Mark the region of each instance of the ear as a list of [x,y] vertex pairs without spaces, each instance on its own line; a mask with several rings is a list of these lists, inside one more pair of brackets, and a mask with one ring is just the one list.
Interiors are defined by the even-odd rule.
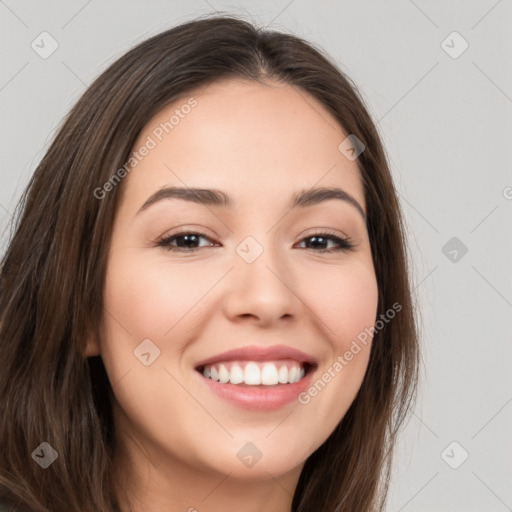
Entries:
[[83,357],[86,358],[94,356],[100,355],[101,351],[96,339],[91,334],[86,337],[85,347],[82,353]]

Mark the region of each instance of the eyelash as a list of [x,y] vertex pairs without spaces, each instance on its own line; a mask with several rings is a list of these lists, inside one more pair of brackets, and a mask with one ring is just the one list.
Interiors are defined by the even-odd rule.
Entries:
[[[315,252],[320,253],[348,252],[352,250],[355,245],[349,237],[342,238],[333,233],[325,232],[321,232],[319,233],[315,233],[301,239],[301,242],[313,238],[322,238],[333,241],[338,244],[338,248],[324,249],[319,250],[311,249]],[[188,235],[192,235],[209,239],[205,234],[199,232],[189,231],[185,231],[183,232],[177,233],[162,239],[158,242],[158,246],[162,247],[167,250],[173,252],[192,253],[198,251],[199,249],[212,246],[207,246],[188,249],[171,246],[170,243],[176,239]]]

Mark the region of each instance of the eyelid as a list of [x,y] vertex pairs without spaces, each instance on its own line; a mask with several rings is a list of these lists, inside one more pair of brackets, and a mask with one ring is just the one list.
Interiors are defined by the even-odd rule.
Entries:
[[342,231],[329,228],[309,228],[301,232],[297,239],[301,240],[304,238],[311,237],[317,235],[323,234],[327,234],[331,235],[335,237],[346,239],[350,239],[350,236],[343,232]]
[[178,226],[166,232],[157,239],[157,241],[165,240],[173,236],[185,234],[194,234],[203,236],[207,238],[218,238],[218,236],[208,229],[204,227],[193,226],[188,224],[184,225]]
[[[217,235],[208,235],[206,228],[194,228],[188,225],[183,226],[179,226],[159,237],[157,241],[158,242],[168,239],[174,236],[186,234],[193,234],[207,238],[211,241],[211,238],[218,238]],[[298,235],[297,240],[301,241],[305,238],[311,237],[317,235],[329,235],[348,240],[352,240],[350,236],[341,231],[328,228],[309,228]],[[315,230],[311,232],[310,230]]]

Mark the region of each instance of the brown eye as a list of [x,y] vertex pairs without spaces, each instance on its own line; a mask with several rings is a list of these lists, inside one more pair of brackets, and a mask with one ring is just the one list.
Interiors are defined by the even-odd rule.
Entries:
[[183,252],[193,252],[204,247],[209,247],[213,246],[213,243],[207,244],[201,247],[197,245],[201,239],[211,240],[202,233],[194,232],[183,232],[181,233],[174,234],[159,241],[158,245],[165,248],[170,251]]
[[[301,242],[306,241],[310,241],[307,245],[306,249],[312,249],[316,252],[329,252],[327,253],[342,251],[350,251],[354,246],[354,245],[350,238],[343,238],[330,233],[318,233],[304,238]],[[325,248],[332,241],[336,246],[333,248]]]
[[[159,241],[158,245],[170,251],[177,252],[194,252],[205,247],[211,247],[215,245],[205,234],[197,232],[183,232],[174,234]],[[306,249],[311,249],[316,252],[325,253],[329,253],[341,251],[350,251],[354,246],[350,238],[343,238],[330,233],[318,233],[302,239],[301,243],[306,242]],[[204,245],[199,245],[202,238],[211,242]],[[335,247],[328,247],[329,243],[333,243]]]

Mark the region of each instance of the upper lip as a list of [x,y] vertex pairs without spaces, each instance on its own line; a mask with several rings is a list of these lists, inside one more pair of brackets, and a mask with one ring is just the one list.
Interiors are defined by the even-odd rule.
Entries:
[[234,349],[214,355],[197,363],[196,368],[202,367],[206,365],[211,365],[220,362],[235,360],[262,361],[271,361],[283,359],[291,359],[303,363],[307,363],[312,365],[316,365],[316,359],[312,356],[294,348],[282,345],[276,345],[268,347],[264,347],[252,345],[253,346],[246,346]]

